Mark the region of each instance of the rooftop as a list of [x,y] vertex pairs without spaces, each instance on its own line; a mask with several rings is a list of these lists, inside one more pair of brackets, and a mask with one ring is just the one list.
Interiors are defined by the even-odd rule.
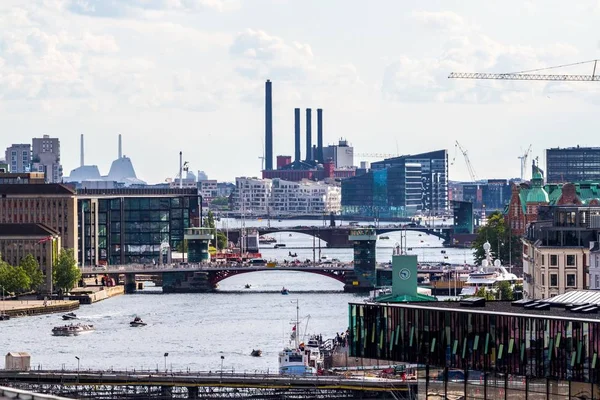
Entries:
[[62,184],[54,184],[51,183],[47,184],[0,184],[0,195],[74,195],[75,193],[72,189]]
[[0,237],[5,236],[44,236],[59,235],[58,231],[55,230],[43,224],[27,223],[16,223],[12,224],[0,224]]

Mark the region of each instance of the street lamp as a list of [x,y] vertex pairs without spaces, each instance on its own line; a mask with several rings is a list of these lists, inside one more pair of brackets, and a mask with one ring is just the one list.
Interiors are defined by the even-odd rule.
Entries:
[[220,375],[220,379],[222,380],[223,369],[223,365],[224,359],[225,358],[224,355],[222,355],[220,356],[221,360],[221,364]]
[[167,358],[169,355],[169,353],[167,352],[165,353],[164,354],[164,359],[165,373],[167,370]]
[[80,358],[77,356],[74,357],[77,359],[77,372],[79,376],[80,366]]

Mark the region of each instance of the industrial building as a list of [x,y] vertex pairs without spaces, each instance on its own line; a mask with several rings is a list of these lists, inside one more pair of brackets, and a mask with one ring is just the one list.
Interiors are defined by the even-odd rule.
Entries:
[[443,213],[447,212],[449,206],[448,199],[448,155],[447,150],[439,150],[426,153],[402,156],[385,159],[381,161],[371,163],[371,170],[381,170],[395,166],[403,166],[407,164],[420,164],[420,178],[422,186],[422,194],[421,209],[437,213]]
[[588,181],[600,181],[600,147],[581,147],[580,146],[567,148],[552,148],[546,150],[546,170],[548,183],[559,183]]

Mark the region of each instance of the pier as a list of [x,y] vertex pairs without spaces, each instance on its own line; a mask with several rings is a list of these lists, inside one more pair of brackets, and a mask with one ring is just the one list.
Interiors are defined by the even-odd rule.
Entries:
[[145,399],[213,399],[228,398],[247,399],[258,398],[299,399],[416,399],[417,385],[415,381],[408,382],[397,379],[389,379],[369,377],[348,377],[339,375],[319,376],[301,376],[260,373],[242,373],[229,371],[169,373],[154,371],[5,371],[0,371],[0,385],[70,398],[115,400],[132,398]]

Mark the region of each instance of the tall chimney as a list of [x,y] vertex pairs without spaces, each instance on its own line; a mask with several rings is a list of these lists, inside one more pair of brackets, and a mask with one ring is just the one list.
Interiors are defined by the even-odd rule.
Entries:
[[271,81],[267,80],[265,84],[265,154],[263,155],[265,158],[265,170],[273,170],[273,143],[272,120],[272,90]]
[[118,159],[121,159],[122,157],[122,141],[121,134],[119,134],[118,137]]
[[318,110],[317,108],[317,157],[319,162],[322,163],[326,160],[323,159],[323,128],[322,124],[323,110],[319,108]]
[[311,109],[307,107],[306,112],[306,161],[311,163],[312,159],[313,161],[314,155],[312,155],[312,132],[311,113]]
[[84,136],[85,135],[81,134],[80,149],[80,166],[84,166]]
[[296,162],[300,162],[301,160],[301,152],[300,145],[301,147],[300,128],[300,108],[296,108],[294,109],[295,115],[295,157],[294,161]]

